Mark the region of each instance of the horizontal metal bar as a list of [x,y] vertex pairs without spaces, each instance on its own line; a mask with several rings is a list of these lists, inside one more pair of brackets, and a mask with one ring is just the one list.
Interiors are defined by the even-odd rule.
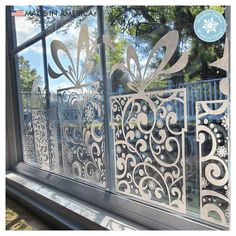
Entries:
[[20,163],[15,166],[14,170],[19,173],[33,179],[41,182],[58,190],[96,206],[111,212],[150,229],[161,230],[217,230],[215,229],[224,230],[226,229],[196,218],[190,218],[184,214],[182,214],[173,212],[148,205],[117,194],[81,183],[56,174],[47,172],[24,163]]

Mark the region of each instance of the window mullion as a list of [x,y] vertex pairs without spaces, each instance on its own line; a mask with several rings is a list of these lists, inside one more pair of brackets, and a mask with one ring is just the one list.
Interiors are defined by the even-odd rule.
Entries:
[[114,166],[113,151],[111,135],[112,133],[110,125],[110,105],[109,107],[110,101],[110,89],[111,91],[110,81],[107,75],[106,62],[106,56],[105,45],[103,41],[104,29],[104,11],[103,6],[98,6],[97,9],[97,20],[98,34],[98,38],[101,40],[99,45],[100,63],[101,72],[103,80],[103,84],[104,106],[104,112],[105,116],[104,117],[105,138],[105,142],[106,164],[106,172],[108,183],[108,189],[114,192],[115,191],[114,184],[114,172],[115,174]]

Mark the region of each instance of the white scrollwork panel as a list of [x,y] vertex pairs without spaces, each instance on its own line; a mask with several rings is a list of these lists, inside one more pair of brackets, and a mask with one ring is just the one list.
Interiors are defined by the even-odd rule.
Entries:
[[229,146],[228,139],[229,119],[228,110],[229,100],[217,100],[215,101],[202,101],[196,103],[196,118],[197,140],[199,144],[200,191],[200,217],[205,220],[221,225],[229,227],[230,213],[230,195],[229,172]]
[[46,170],[50,170],[49,155],[48,139],[47,120],[47,113],[45,109],[39,109],[37,110],[32,110],[32,119],[34,134],[35,154],[35,164],[37,164],[41,168]]
[[116,191],[126,195],[135,197],[150,203],[159,205],[181,212],[186,212],[185,175],[184,134],[187,128],[186,103],[186,89],[178,89],[125,95],[115,96],[111,96],[111,106],[112,124],[114,139],[114,147],[116,171]]
[[62,152],[64,171],[66,175],[72,178],[89,182],[102,187],[106,187],[104,144],[104,117],[103,100],[101,95],[96,90],[98,83],[94,82],[95,87],[89,91],[95,91],[91,94],[87,94],[80,89],[75,88],[58,92],[58,97],[62,103],[59,107],[59,116],[61,129],[62,145]]
[[34,148],[34,142],[33,135],[23,135],[23,144],[24,160],[26,162],[30,163],[34,160],[32,160],[34,156],[34,151],[33,146]]
[[48,125],[49,141],[48,139],[49,147],[49,151],[50,169],[55,173],[61,173],[60,161],[59,160],[60,152],[58,148],[59,141],[58,136],[59,123],[58,118],[57,109],[55,108],[52,108],[48,109]]

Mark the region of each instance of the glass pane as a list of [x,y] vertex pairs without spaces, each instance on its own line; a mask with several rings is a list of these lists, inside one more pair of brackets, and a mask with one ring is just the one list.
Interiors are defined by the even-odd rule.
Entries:
[[[88,14],[85,12],[64,26],[56,30],[46,38],[46,48],[48,75],[45,79],[43,66],[41,41],[29,47],[18,54],[19,70],[21,86],[23,122],[22,126],[23,138],[24,161],[45,170],[63,175],[67,177],[93,184],[97,186],[106,187],[105,154],[104,129],[104,111],[103,84],[100,69],[100,64],[97,41],[97,20],[95,8],[90,8]],[[48,84],[43,81],[48,80]]]
[[[99,187],[107,188],[107,167],[113,177],[110,191],[155,207],[160,207],[171,212],[184,214],[188,217],[228,228],[230,223],[229,138],[229,84],[228,71],[229,42],[223,26],[228,8],[220,6],[104,6],[104,19],[106,35],[98,38],[96,7],[64,6],[45,6],[44,11],[56,10],[60,12],[66,7],[67,12],[84,9],[76,18],[60,28],[55,25],[55,31],[46,37],[46,65],[48,74],[45,79],[41,41],[29,47],[18,54],[18,62],[20,79],[22,130],[24,161],[39,168]],[[108,82],[111,82],[110,97],[104,98],[104,87],[100,65],[107,69]],[[53,15],[44,15],[47,26],[59,21],[66,16]],[[105,153],[105,127],[111,131],[106,139],[111,142],[112,149]],[[105,43],[106,55],[105,60],[99,52],[101,39]],[[104,114],[105,99],[110,114]],[[108,157],[111,165],[107,166],[106,161]],[[199,22],[203,22],[200,28],[196,28]],[[215,32],[217,37],[212,41]],[[106,116],[109,122],[104,122]]]
[[[113,47],[107,49],[107,66],[111,82],[111,120],[113,132],[114,156],[116,175],[115,183],[117,192],[140,200],[153,205],[162,206],[168,209],[187,214],[193,217],[198,217],[211,222],[228,227],[229,223],[229,207],[228,132],[225,127],[228,122],[228,113],[227,108],[229,99],[227,74],[228,68],[227,60],[228,46],[225,34],[214,42],[206,42],[199,38],[194,30],[194,21],[198,15],[205,10],[213,10],[215,14],[225,17],[225,7],[219,6],[108,6],[105,15],[106,33],[112,37]],[[202,29],[209,35],[217,29],[217,18],[205,19]],[[203,107],[204,115],[197,110],[196,103]],[[208,130],[201,125],[210,126],[212,131]]]
[[[104,187],[106,186],[104,139],[104,125],[103,88],[102,79],[99,66],[99,57],[98,48],[96,43],[97,33],[96,9],[92,8],[87,12],[85,12],[46,38],[47,48],[49,76],[50,103],[58,113],[58,124],[61,138],[60,143],[61,147],[62,167],[63,174],[71,178],[88,182]],[[93,11],[93,15],[88,13]]]
[[[42,42],[40,41],[20,52],[17,56],[19,69],[20,89],[21,98],[22,104],[21,108],[22,126],[21,128],[23,133],[22,137],[23,141],[24,161],[40,167],[47,170],[48,168],[47,158],[48,153],[46,132],[44,128],[46,126],[45,122],[45,114],[41,111],[45,110],[46,104],[45,94],[44,71],[43,67],[42,46]],[[42,113],[41,118],[37,117],[36,113]],[[44,142],[40,141],[43,137]],[[41,129],[39,127],[41,124]]]
[[16,39],[17,46],[21,45],[23,43],[34,36],[41,31],[41,27],[40,16],[39,7],[35,6],[14,6],[14,9],[12,13],[12,18],[14,18],[15,25]]

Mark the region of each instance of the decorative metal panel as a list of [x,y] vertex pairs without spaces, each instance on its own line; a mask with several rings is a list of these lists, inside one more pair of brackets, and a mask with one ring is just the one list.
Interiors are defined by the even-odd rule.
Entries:
[[[197,102],[196,122],[197,128],[197,140],[199,143],[200,181],[200,214],[202,219],[225,226],[229,226],[230,199],[229,172],[229,160],[228,155],[229,151],[228,138],[229,121],[228,108],[228,100],[219,100],[217,101],[207,101]],[[220,108],[213,109],[209,106],[212,104],[215,105]]]
[[114,150],[116,162],[116,190],[121,193],[140,198],[151,203],[161,205],[182,212],[186,212],[185,179],[184,133],[187,128],[186,105],[186,89],[176,89],[147,93],[116,96],[112,96],[111,100],[112,118],[112,123],[114,139]]
[[38,110],[32,110],[32,118],[34,134],[35,154],[35,161],[37,165],[46,170],[50,170],[49,159],[48,137],[47,122],[47,114],[45,109],[42,109]]
[[104,187],[106,186],[105,167],[104,142],[104,116],[103,101],[102,97],[98,91],[100,83],[96,82],[90,85],[93,92],[88,94],[81,92],[81,89],[73,88],[75,89],[64,90],[57,93],[61,103],[59,108],[62,145],[62,153],[64,169],[66,175],[73,178],[86,181]]
[[[229,102],[228,98],[223,100],[201,101],[196,103],[196,122],[197,140],[199,143],[200,193],[200,217],[205,220],[228,227],[230,222],[230,193],[229,170],[230,166],[229,159]],[[224,48],[224,52],[223,57],[212,63],[210,65],[224,70],[228,73],[228,40],[226,37]],[[227,77],[220,80],[220,92],[226,96],[229,96],[229,78]]]
[[[51,41],[51,51],[52,57],[56,65],[60,72],[54,71],[50,65],[48,65],[49,76],[54,79],[64,76],[73,86],[57,89],[59,118],[60,122],[61,138],[62,153],[63,171],[66,176],[98,185],[104,187],[106,186],[104,145],[104,121],[103,92],[100,82],[85,82],[89,73],[90,75],[96,66],[94,60],[97,54],[97,41],[89,38],[88,26],[85,24],[81,24],[76,51],[76,57],[73,57],[69,50],[63,42],[56,40]],[[67,68],[60,60],[59,51],[63,51],[69,63]],[[104,35],[103,40],[107,45],[111,45],[110,36]],[[96,79],[98,76],[90,77],[90,81]]]
[[[182,70],[186,65],[188,61],[188,52],[184,52],[174,64],[167,66],[174,54],[178,45],[179,37],[178,31],[172,30],[166,34],[155,44],[148,57],[144,69],[140,64],[139,60],[134,47],[129,45],[127,49],[127,65],[121,64],[117,64],[112,67],[111,74],[117,69],[126,72],[129,76],[129,81],[126,85],[136,93],[127,95],[111,96],[111,113],[114,141],[116,191],[126,195],[135,197],[150,203],[163,206],[181,212],[186,212],[185,163],[185,156],[184,133],[187,129],[186,96],[186,89],[178,89],[149,92],[144,92],[153,81],[159,82],[167,77],[165,76]],[[165,47],[161,61],[158,66],[153,67],[151,63],[157,52],[161,47]]]

